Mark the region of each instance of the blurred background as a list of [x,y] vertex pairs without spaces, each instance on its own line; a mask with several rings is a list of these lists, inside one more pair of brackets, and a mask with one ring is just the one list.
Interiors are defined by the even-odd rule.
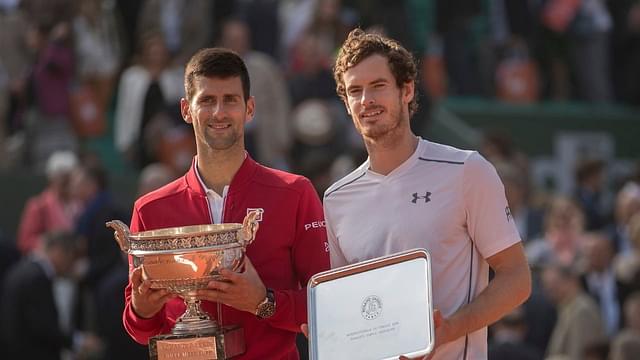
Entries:
[[[0,357],[31,358],[98,359],[137,359],[145,356],[146,350],[125,336],[121,321],[127,265],[104,221],[118,218],[128,223],[134,199],[182,175],[195,152],[192,130],[180,117],[184,64],[199,47],[222,46],[236,50],[247,63],[256,100],[256,117],[246,128],[246,145],[252,156],[264,164],[310,177],[319,194],[366,159],[364,147],[336,93],[331,68],[338,48],[350,30],[358,27],[392,36],[410,50],[419,62],[419,110],[412,120],[412,129],[423,138],[481,152],[495,166],[504,183],[511,210],[522,237],[534,275],[532,299],[490,329],[490,359],[633,359],[640,355],[640,136],[640,0],[234,0],[0,0],[0,308],[3,320],[0,333]],[[41,288],[53,288],[53,296],[38,294]],[[45,332],[36,329],[47,321],[51,327]],[[301,354],[305,358],[305,342],[300,340]]]

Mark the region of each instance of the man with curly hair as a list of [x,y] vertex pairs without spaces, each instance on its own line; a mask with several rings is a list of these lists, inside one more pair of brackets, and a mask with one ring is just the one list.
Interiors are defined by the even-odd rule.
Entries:
[[[434,315],[436,329],[434,359],[487,359],[487,327],[524,301],[530,294],[530,274],[519,236],[506,200],[503,186],[493,166],[475,151],[467,151],[427,141],[412,133],[408,122],[417,109],[415,93],[417,74],[416,65],[410,53],[394,40],[357,29],[351,32],[339,51],[334,70],[337,90],[364,141],[369,157],[361,166],[331,186],[324,195],[324,205],[332,268],[414,248],[426,248],[432,256]],[[489,267],[496,273],[489,283]]]

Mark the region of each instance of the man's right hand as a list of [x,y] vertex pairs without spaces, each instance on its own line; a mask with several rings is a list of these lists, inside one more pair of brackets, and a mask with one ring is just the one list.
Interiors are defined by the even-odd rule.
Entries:
[[165,289],[151,289],[149,280],[143,280],[142,275],[142,268],[138,267],[132,271],[130,276],[131,288],[131,302],[133,310],[139,317],[146,318],[151,318],[159,312],[167,301],[178,296]]

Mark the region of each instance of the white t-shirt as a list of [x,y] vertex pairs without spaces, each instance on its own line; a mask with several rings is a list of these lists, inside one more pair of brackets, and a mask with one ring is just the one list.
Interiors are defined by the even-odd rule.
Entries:
[[[474,299],[488,284],[488,265],[485,259],[519,242],[520,238],[506,201],[504,188],[493,166],[475,151],[465,151],[420,139],[416,150],[412,156],[386,176],[370,171],[369,159],[350,174],[334,184],[325,192],[324,205],[332,268],[414,248],[425,248],[432,256],[432,280],[434,307],[441,310],[445,318]],[[439,348],[434,359],[487,359],[487,330],[484,328]]]

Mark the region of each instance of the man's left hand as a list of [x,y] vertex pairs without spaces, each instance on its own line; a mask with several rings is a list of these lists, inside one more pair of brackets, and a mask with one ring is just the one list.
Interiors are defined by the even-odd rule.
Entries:
[[248,257],[245,257],[244,272],[238,273],[226,269],[220,270],[221,280],[214,280],[209,282],[207,289],[198,290],[197,295],[198,299],[221,303],[239,310],[254,313],[256,312],[258,304],[264,300],[266,296],[266,288]]

